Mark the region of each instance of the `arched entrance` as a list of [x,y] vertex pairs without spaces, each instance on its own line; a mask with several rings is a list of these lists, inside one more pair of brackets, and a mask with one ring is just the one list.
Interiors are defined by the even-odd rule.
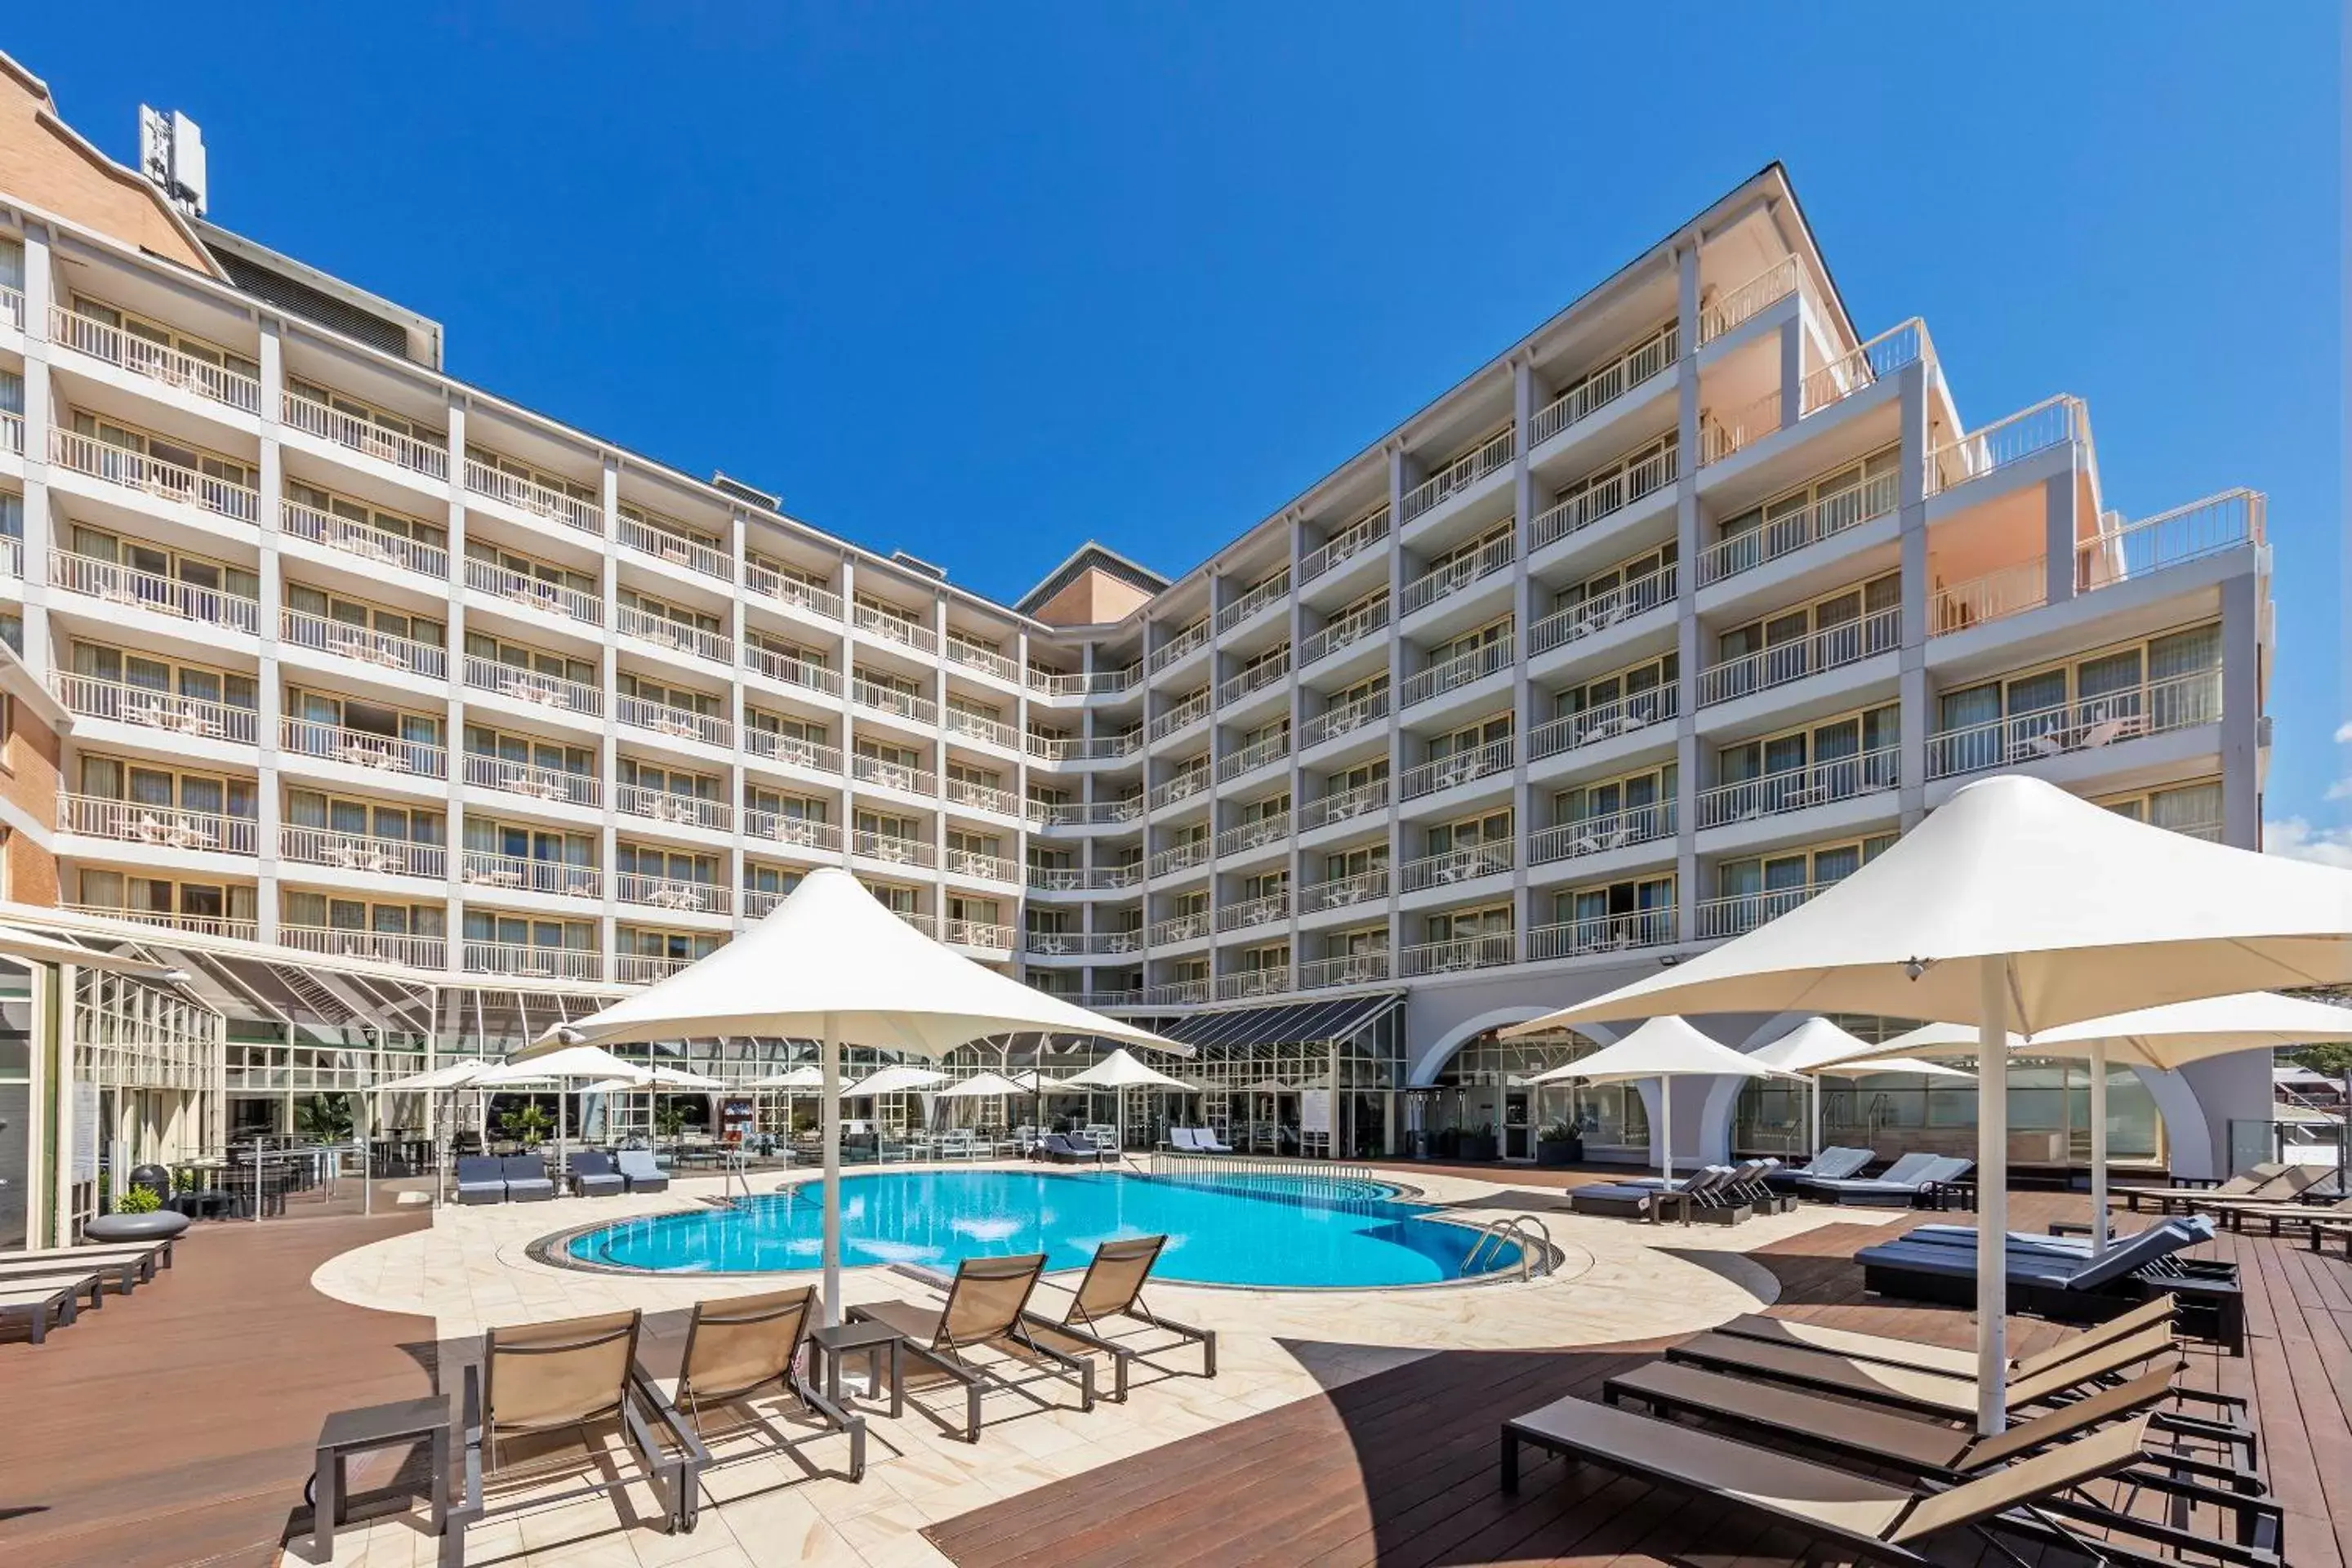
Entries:
[[1638,1085],[1589,1087],[1535,1083],[1529,1079],[1600,1048],[1615,1032],[1601,1027],[1507,1041],[1498,1037],[1501,1027],[1539,1014],[1536,1008],[1504,1009],[1461,1025],[1423,1056],[1406,1103],[1406,1152],[1426,1158],[1508,1163],[1566,1163],[1587,1158],[1647,1160],[1651,1116]]

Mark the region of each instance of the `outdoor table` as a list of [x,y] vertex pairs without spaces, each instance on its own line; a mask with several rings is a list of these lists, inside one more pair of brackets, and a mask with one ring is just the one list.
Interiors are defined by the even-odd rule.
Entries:
[[451,1436],[450,1405],[445,1394],[336,1412],[327,1416],[315,1447],[314,1472],[308,1490],[314,1510],[314,1545],[320,1562],[331,1559],[335,1526],[344,1522],[348,1458],[353,1453],[425,1441],[430,1445],[430,1506],[434,1535],[443,1534],[447,1522]]
[[887,1325],[871,1321],[851,1321],[832,1327],[814,1329],[808,1336],[824,1361],[823,1388],[829,1402],[840,1405],[840,1365],[845,1355],[863,1352],[866,1359],[869,1401],[880,1380],[882,1354],[887,1351],[891,1418],[898,1418],[903,1414],[903,1384],[900,1352],[902,1335]]
[[1654,1201],[1652,1223],[1661,1225],[1666,1223],[1667,1210],[1672,1206],[1679,1211],[1681,1223],[1687,1227],[1692,1224],[1692,1200],[1690,1193],[1679,1190],[1663,1189],[1658,1191]]

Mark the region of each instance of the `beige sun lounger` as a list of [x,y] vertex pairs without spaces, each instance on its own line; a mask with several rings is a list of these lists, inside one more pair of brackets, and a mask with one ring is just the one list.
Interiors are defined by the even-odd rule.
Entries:
[[[749,1408],[748,1402],[762,1393],[787,1395],[830,1429],[845,1434],[851,1442],[847,1479],[862,1480],[866,1459],[866,1426],[863,1417],[848,1415],[815,1392],[796,1365],[814,1314],[814,1287],[803,1286],[771,1293],[696,1303],[675,1385],[661,1385],[707,1442],[711,1436],[703,1426],[705,1412],[730,1405]],[[785,1437],[768,1421],[759,1420],[778,1447],[796,1450],[801,1440]]]
[[[1828,1393],[1958,1419],[1973,1415],[1978,1406],[1976,1379],[1841,1356],[1819,1351],[1708,1331],[1665,1352],[1669,1360],[1778,1381]],[[2013,1409],[2096,1385],[2155,1361],[2172,1373],[2183,1366],[2168,1327],[2159,1324],[2052,1366],[2010,1378],[2005,1403]]]
[[158,1268],[173,1268],[174,1238],[163,1238],[145,1242],[90,1244],[18,1250],[0,1255],[10,1262],[106,1262],[127,1258],[142,1262],[140,1280],[152,1279]]
[[1172,1346],[1152,1347],[1152,1352],[1109,1337],[1110,1327],[1122,1318],[1176,1337],[1176,1344],[1193,1343],[1202,1347],[1204,1377],[1214,1378],[1218,1368],[1215,1331],[1189,1326],[1156,1315],[1144,1303],[1141,1292],[1168,1238],[1163,1235],[1113,1239],[1100,1243],[1060,1321],[1024,1311],[1024,1320],[1044,1342],[1081,1356],[1090,1352],[1110,1354],[1114,1367],[1114,1388],[1109,1397],[1117,1403],[1127,1399],[1130,1362],[1149,1360],[1149,1354]]
[[962,1385],[966,1394],[965,1418],[961,1429],[940,1423],[970,1443],[980,1440],[982,1394],[992,1390],[1015,1393],[1042,1406],[1053,1407],[1024,1386],[1036,1378],[1014,1379],[993,1364],[982,1364],[971,1353],[982,1349],[1046,1375],[1072,1383],[1079,1389],[1081,1411],[1091,1411],[1095,1400],[1093,1363],[1042,1340],[1042,1331],[1024,1311],[1044,1267],[1045,1254],[963,1259],[940,1308],[891,1300],[851,1307],[850,1319],[882,1323],[902,1335],[901,1353],[935,1374]]
[[0,1254],[0,1286],[46,1278],[95,1276],[118,1294],[129,1294],[134,1284],[149,1277],[145,1261],[141,1256],[97,1257],[20,1258],[13,1254]]
[[[1978,1371],[1976,1352],[1832,1328],[1803,1321],[1748,1313],[1718,1326],[1717,1332],[1852,1358],[1972,1379]],[[2166,1294],[2117,1317],[2066,1338],[2048,1350],[2008,1363],[2012,1376],[2041,1372],[2159,1324],[2169,1324],[2176,1310],[2172,1297]]]
[[86,1290],[93,1307],[99,1305],[100,1278],[94,1274],[51,1276],[35,1279],[0,1282],[0,1321],[20,1317],[28,1324],[30,1343],[42,1344],[53,1317],[58,1326],[71,1325],[77,1319],[80,1297]]
[[2143,1197],[2167,1203],[2191,1196],[2212,1197],[2250,1196],[2258,1194],[2293,1168],[2284,1162],[2266,1162],[2252,1165],[2211,1187],[2200,1188],[2195,1186],[2126,1184],[2110,1186],[2110,1196],[2126,1198],[2136,1213]]

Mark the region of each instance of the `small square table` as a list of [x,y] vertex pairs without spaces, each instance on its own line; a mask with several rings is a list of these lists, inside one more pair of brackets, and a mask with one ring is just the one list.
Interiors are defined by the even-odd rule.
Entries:
[[325,1420],[316,1445],[311,1496],[314,1511],[314,1545],[321,1562],[331,1559],[334,1528],[344,1521],[348,1459],[351,1454],[423,1441],[430,1443],[430,1509],[435,1535],[443,1534],[447,1525],[452,1426],[449,1399],[444,1394],[331,1413]]
[[879,1382],[884,1352],[887,1355],[891,1418],[898,1418],[903,1415],[903,1384],[900,1352],[902,1334],[886,1324],[869,1321],[849,1321],[836,1326],[812,1330],[808,1336],[824,1361],[823,1388],[828,1401],[840,1405],[840,1364],[845,1356],[862,1352],[866,1355],[869,1384],[868,1398],[873,1398],[873,1385]]
[[1677,1189],[1661,1189],[1655,1194],[1653,1203],[1653,1223],[1658,1225],[1667,1224],[1667,1212],[1670,1207],[1678,1210],[1681,1224],[1688,1227],[1692,1223],[1692,1198],[1689,1193]]

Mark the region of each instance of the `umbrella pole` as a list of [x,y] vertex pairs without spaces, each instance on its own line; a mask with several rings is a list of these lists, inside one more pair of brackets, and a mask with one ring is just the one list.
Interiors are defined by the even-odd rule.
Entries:
[[827,1014],[822,1049],[821,1106],[823,1163],[822,1264],[824,1323],[830,1328],[841,1322],[840,1281],[840,1121],[841,1047],[835,1016]]
[[2105,1248],[2108,1223],[2107,1082],[2108,1073],[2107,1046],[2103,1039],[2091,1044],[2089,1106],[2091,1123],[2091,1252],[2095,1258],[2102,1255]]
[[1811,1075],[1810,1103],[1811,1107],[1810,1137],[1810,1159],[1818,1160],[1822,1146],[1821,1121],[1822,1082],[1822,1074],[1817,1072]]
[[1661,1148],[1663,1178],[1670,1184],[1673,1179],[1671,1089],[1672,1077],[1669,1073],[1660,1077],[1662,1110]]
[[2009,1022],[2009,958],[1991,954],[1979,962],[1979,1235],[1977,1249],[1978,1431],[1986,1436],[2000,1434],[2006,1426],[2006,1357],[2007,1119],[2006,1088]]

